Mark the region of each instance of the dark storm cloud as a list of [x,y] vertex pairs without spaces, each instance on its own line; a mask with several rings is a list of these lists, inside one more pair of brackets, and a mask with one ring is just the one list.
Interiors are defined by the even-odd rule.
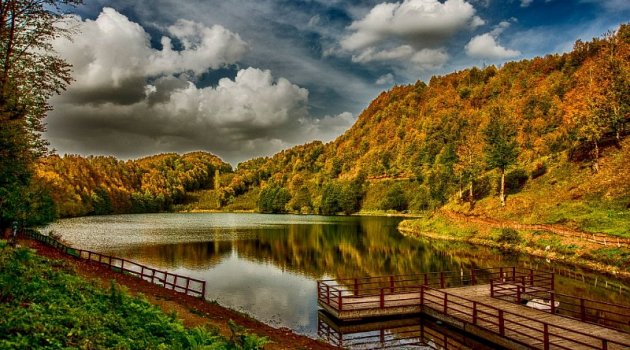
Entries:
[[74,65],[75,81],[66,93],[52,100],[55,110],[50,116],[47,137],[61,153],[112,154],[123,157],[134,157],[160,152],[199,150],[211,151],[233,163],[316,139],[331,140],[349,127],[358,113],[382,90],[394,84],[408,83],[472,65],[499,64],[506,60],[569,50],[576,39],[588,40],[627,20],[630,9],[625,1],[549,0],[402,0],[398,1],[358,0],[262,0],[258,1],[170,0],[137,1],[117,0],[96,0],[79,9],[81,35],[72,42],[55,43],[61,54]]

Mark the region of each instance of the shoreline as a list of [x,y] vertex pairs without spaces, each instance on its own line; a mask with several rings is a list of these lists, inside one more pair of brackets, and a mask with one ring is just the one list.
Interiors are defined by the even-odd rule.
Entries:
[[133,276],[117,273],[97,263],[73,258],[62,253],[53,248],[31,239],[20,238],[17,243],[35,250],[37,254],[53,259],[66,261],[72,265],[77,274],[88,281],[95,281],[105,288],[109,288],[111,280],[115,280],[119,285],[124,286],[132,295],[143,295],[151,303],[158,306],[166,313],[176,313],[178,318],[182,319],[186,327],[207,326],[218,328],[221,334],[228,337],[232,336],[229,323],[230,320],[259,336],[268,338],[270,342],[264,347],[269,350],[290,349],[305,349],[320,350],[337,348],[322,341],[298,334],[287,328],[277,328],[266,324],[244,313],[222,306],[215,302],[187,295],[163,288]]
[[630,271],[622,270],[618,267],[574,256],[568,256],[555,252],[537,248],[529,247],[522,247],[504,243],[499,243],[491,240],[472,237],[462,237],[448,236],[433,232],[426,231],[422,232],[403,226],[404,220],[397,228],[405,237],[434,239],[446,241],[453,241],[494,248],[508,249],[520,253],[529,255],[535,257],[547,259],[588,269],[598,273],[603,273],[619,279],[630,280]]

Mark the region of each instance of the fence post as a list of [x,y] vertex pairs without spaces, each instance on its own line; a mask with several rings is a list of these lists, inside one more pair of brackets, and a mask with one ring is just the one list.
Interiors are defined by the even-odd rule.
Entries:
[[550,288],[551,290],[555,290],[555,273],[552,272],[551,275],[551,284]]
[[442,272],[440,272],[440,288],[444,288],[444,273]]
[[608,348],[608,343],[607,339],[602,339],[602,350],[607,350]]
[[202,296],[201,294],[202,299],[205,299],[206,283],[206,281],[203,281],[202,288]]
[[424,276],[424,285],[427,286],[428,286],[428,274],[425,273]]
[[476,285],[476,276],[475,269],[471,270],[471,272],[472,278],[471,276],[472,281],[472,285]]
[[448,294],[444,293],[443,310],[445,315],[447,315],[448,307]]
[[381,309],[384,308],[384,301],[385,303],[384,296],[384,288],[381,288],[380,291],[380,307]]
[[477,321],[477,302],[475,301],[473,301],[473,310],[472,321],[473,325],[476,325]]
[[395,291],[395,286],[394,288],[395,283],[394,280],[394,276],[392,276],[394,275],[390,276],[390,293],[392,293],[392,295]]
[[503,281],[503,267],[500,267],[499,270],[500,274],[499,279],[501,281]]
[[585,306],[585,300],[582,298],[580,298],[580,311],[581,321],[584,322],[586,317]]
[[517,303],[521,304],[521,287],[523,286],[516,285],[517,289],[516,294]]
[[426,287],[422,286],[420,288],[420,304],[422,308],[424,305],[424,292],[425,288]]
[[330,305],[330,285],[327,284],[326,286],[327,304]]
[[339,311],[342,311],[342,290],[339,290],[338,295],[338,301]]
[[549,350],[550,345],[549,342],[549,337],[548,324],[546,323],[543,324],[544,329],[543,334],[543,340],[544,350]]
[[359,287],[358,280],[356,277],[354,280],[354,296],[358,296],[359,294]]
[[552,292],[550,294],[550,299],[551,313],[554,314],[555,314],[555,294],[556,293]]
[[516,267],[514,266],[512,266],[512,281],[516,282]]
[[530,269],[530,286],[534,286],[534,273],[533,269]]
[[499,315],[498,313],[499,319],[499,334],[502,336],[504,336],[505,331],[504,326],[504,315],[503,310],[499,310]]
[[491,294],[491,297],[494,297],[494,280],[491,280],[490,290]]

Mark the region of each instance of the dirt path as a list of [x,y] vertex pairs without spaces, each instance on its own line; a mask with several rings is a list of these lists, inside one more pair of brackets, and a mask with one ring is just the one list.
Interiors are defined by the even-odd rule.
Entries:
[[37,241],[21,238],[18,243],[36,249],[39,254],[50,258],[68,261],[80,276],[97,281],[105,287],[109,287],[111,280],[116,280],[119,284],[124,286],[133,294],[142,294],[152,303],[158,306],[166,313],[176,312],[179,317],[187,327],[209,325],[216,326],[224,336],[229,338],[232,334],[227,323],[231,319],[239,325],[260,336],[266,336],[271,342],[264,348],[269,350],[284,349],[338,349],[319,341],[293,333],[290,329],[282,328],[274,328],[233,310],[190,296],[168,290],[135,277],[114,272],[97,263],[72,258],[56,250]]

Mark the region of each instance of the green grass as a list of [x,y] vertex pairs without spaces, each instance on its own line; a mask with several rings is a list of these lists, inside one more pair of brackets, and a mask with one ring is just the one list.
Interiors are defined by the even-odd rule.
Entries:
[[592,258],[596,260],[604,262],[610,265],[616,266],[625,269],[630,269],[630,251],[626,249],[614,247],[605,247],[607,248],[602,248],[589,252],[588,255]]
[[464,226],[453,222],[439,215],[434,215],[432,216],[414,220],[406,220],[401,223],[401,227],[410,229],[416,232],[429,232],[447,237],[464,238],[469,238],[477,234],[478,231],[474,228]]
[[0,324],[0,349],[62,349],[66,348],[159,349],[260,349],[267,339],[250,335],[235,327],[239,333],[229,340],[219,335],[216,330],[202,328],[186,329],[174,314],[167,315],[141,297],[133,297],[115,283],[104,289],[79,277],[62,261],[45,259],[24,248],[10,248],[0,245],[0,313],[2,317]]

